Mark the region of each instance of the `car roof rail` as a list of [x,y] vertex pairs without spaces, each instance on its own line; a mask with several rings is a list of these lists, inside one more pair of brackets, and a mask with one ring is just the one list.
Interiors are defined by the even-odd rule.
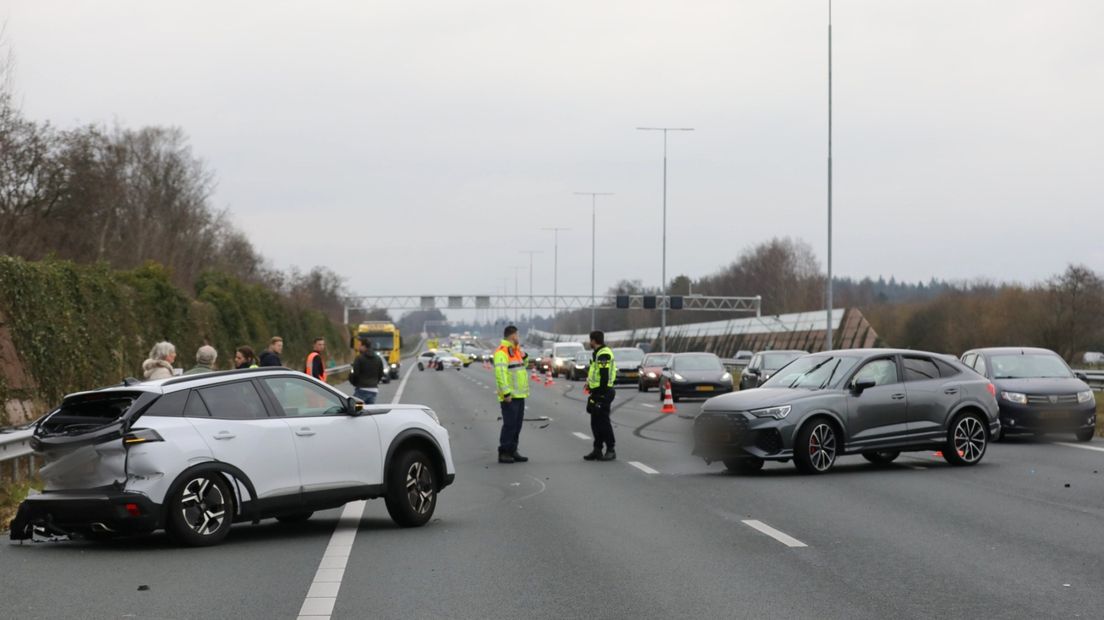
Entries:
[[286,367],[262,367],[206,372],[189,375],[184,375],[167,380],[160,385],[167,386],[180,384],[198,380],[221,377],[236,376],[277,371],[282,371],[299,372]]

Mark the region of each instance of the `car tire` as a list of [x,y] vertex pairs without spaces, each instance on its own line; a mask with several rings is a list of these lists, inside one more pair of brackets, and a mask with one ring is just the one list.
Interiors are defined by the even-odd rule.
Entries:
[[1095,429],[1085,429],[1077,431],[1076,436],[1077,441],[1082,442],[1087,442],[1092,441],[1095,434]]
[[647,392],[647,390],[643,383],[644,382],[638,382],[638,392],[645,393]]
[[385,501],[388,512],[395,523],[401,527],[419,527],[425,525],[432,517],[436,506],[438,486],[434,466],[429,457],[420,450],[412,449],[400,453],[393,462],[389,476]]
[[680,401],[680,397],[672,392],[672,398],[673,402],[677,403]]
[[942,451],[944,459],[953,466],[969,466],[977,464],[985,454],[989,438],[988,430],[982,418],[973,412],[964,412],[955,418],[949,429],[946,443]]
[[312,512],[302,512],[304,513],[299,513],[277,516],[276,518],[278,522],[291,524],[300,523],[305,522],[311,518],[314,513]]
[[840,448],[839,434],[834,424],[824,418],[817,418],[805,424],[797,435],[794,447],[794,462],[796,467],[801,473],[810,474],[822,474],[830,470],[838,455]]
[[424,363],[419,361],[417,364],[417,367],[419,371],[424,371],[425,369]]
[[754,473],[762,470],[764,463],[763,459],[755,457],[742,457],[738,458],[725,459],[723,462],[726,468],[730,472],[740,474],[745,474]]
[[171,537],[182,544],[193,547],[214,545],[222,542],[230,530],[234,513],[233,497],[227,484],[220,473],[213,471],[205,471],[190,474],[169,499],[166,530]]
[[885,450],[887,451],[871,451],[863,452],[862,455],[866,460],[874,464],[881,465],[886,465],[891,463],[900,456],[900,452],[898,451]]

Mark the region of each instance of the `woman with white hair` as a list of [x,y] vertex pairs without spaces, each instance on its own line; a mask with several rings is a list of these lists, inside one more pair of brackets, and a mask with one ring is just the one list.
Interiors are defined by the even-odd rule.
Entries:
[[171,342],[163,341],[154,345],[149,354],[149,359],[145,360],[142,366],[144,379],[148,381],[171,378],[174,373],[173,364],[176,358],[176,351],[175,347]]

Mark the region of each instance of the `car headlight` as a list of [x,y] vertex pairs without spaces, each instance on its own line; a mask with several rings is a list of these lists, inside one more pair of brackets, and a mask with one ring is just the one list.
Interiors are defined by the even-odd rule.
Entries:
[[726,372],[722,375],[721,380],[723,382],[731,382],[732,380],[732,375],[728,372]]
[[582,370],[586,368],[584,367],[586,366],[577,364],[575,367],[578,370]]
[[656,373],[652,372],[649,372],[645,375],[650,379],[655,379],[656,377]]
[[441,425],[438,415],[431,409],[426,408],[421,410],[429,417],[438,425]]
[[679,374],[678,373],[674,373],[672,378],[676,381],[682,382],[685,381],[685,378]]
[[791,410],[791,406],[787,405],[779,406],[760,409],[750,411],[751,414],[757,417],[764,418],[772,418],[780,420],[786,417]]
[[1096,401],[1095,400],[1093,392],[1090,389],[1089,391],[1084,391],[1077,394],[1079,404],[1080,403],[1084,403]]
[[1013,403],[1020,404],[1027,404],[1027,399],[1026,395],[1022,393],[1010,392],[1002,392],[1001,396],[1003,399]]

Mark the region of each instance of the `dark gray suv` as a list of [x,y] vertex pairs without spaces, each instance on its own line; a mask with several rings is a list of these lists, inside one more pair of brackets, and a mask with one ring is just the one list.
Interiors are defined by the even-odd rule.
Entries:
[[760,388],[708,399],[694,425],[694,453],[709,462],[722,461],[732,471],[754,471],[762,468],[764,460],[793,461],[800,471],[813,474],[827,472],[841,454],[861,454],[869,461],[881,464],[893,461],[903,451],[942,450],[943,457],[952,465],[974,465],[982,459],[990,437],[1000,430],[994,384],[951,359],[931,353],[906,350],[873,349],[826,352],[799,358],[782,369]]

